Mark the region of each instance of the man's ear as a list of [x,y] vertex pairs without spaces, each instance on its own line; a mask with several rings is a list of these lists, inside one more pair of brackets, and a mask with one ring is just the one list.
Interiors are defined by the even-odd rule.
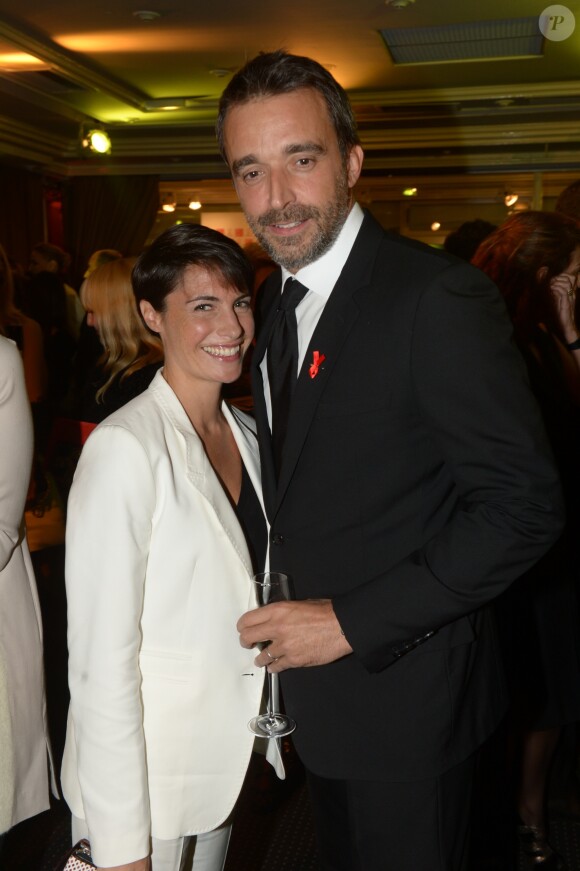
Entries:
[[139,307],[143,318],[147,326],[154,332],[159,333],[160,331],[159,327],[161,318],[160,314],[151,304],[148,300],[140,300]]
[[354,145],[350,151],[347,160],[347,176],[349,189],[350,188],[354,187],[361,173],[364,156],[364,153],[362,149],[359,145]]

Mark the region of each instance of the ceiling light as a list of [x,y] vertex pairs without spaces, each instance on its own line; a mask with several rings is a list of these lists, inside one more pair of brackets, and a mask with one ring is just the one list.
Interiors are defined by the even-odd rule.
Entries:
[[394,8],[399,9],[405,8],[413,4],[416,0],[385,0],[385,5],[390,6]]
[[142,21],[147,21],[147,22],[155,20],[161,17],[161,13],[156,11],[148,10],[139,10],[132,13],[134,17],[135,17]]
[[440,229],[441,225],[441,223],[437,221],[434,221],[431,225],[430,229],[432,230],[430,231],[436,232]]
[[189,202],[189,208],[192,210],[198,210],[202,207],[202,203],[197,200],[193,200]]
[[403,195],[407,197],[412,197],[417,195],[418,189],[415,187],[410,187],[403,189]]
[[142,105],[145,110],[150,112],[163,111],[169,111],[194,107],[198,106],[200,101],[210,96],[206,94],[200,94],[198,95],[189,95],[181,97],[148,98],[142,101]]
[[186,98],[182,97],[166,97],[162,98],[150,98],[143,101],[144,107],[149,111],[167,111],[184,108],[186,105]]
[[98,154],[109,154],[111,151],[111,141],[106,131],[99,129],[92,129],[87,133],[82,142],[83,146]]
[[45,69],[49,69],[48,65],[38,57],[22,52],[12,52],[10,53],[4,53],[0,54],[0,67],[3,71],[8,72]]
[[161,209],[165,212],[174,212],[177,205],[173,192],[164,193],[161,199]]
[[507,208],[513,206],[517,202],[519,198],[517,194],[507,192],[504,197],[504,202]]

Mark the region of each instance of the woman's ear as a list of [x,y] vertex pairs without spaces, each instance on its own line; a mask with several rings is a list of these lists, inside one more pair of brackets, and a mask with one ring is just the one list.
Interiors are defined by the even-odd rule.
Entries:
[[148,300],[140,300],[139,307],[143,318],[148,328],[157,333],[160,333],[160,325],[161,315],[151,304]]
[[538,269],[536,273],[536,277],[538,284],[542,283],[544,280],[546,276],[548,271],[548,267],[547,266],[543,266]]

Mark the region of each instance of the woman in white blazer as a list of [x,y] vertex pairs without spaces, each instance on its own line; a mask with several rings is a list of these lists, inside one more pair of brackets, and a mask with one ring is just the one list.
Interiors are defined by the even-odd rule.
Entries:
[[68,502],[66,577],[69,614],[69,678],[71,701],[62,775],[63,790],[73,815],[73,840],[87,835],[96,867],[126,871],[174,871],[192,867],[197,871],[222,871],[229,838],[229,817],[242,785],[254,741],[246,723],[259,711],[264,673],[254,665],[254,653],[239,646],[235,622],[255,602],[251,576],[265,552],[267,536],[261,499],[258,450],[251,418],[221,402],[221,386],[240,377],[243,356],[254,336],[250,302],[252,271],[241,249],[227,237],[201,226],[182,224],[165,231],[139,259],[133,273],[134,292],[147,326],[162,338],[166,362],[147,390],[100,424],[89,437],[81,456]]
[[41,617],[34,575],[24,529],[24,509],[31,471],[33,447],[32,417],[26,391],[22,360],[17,345],[0,335],[0,834],[20,822],[49,808],[48,747],[44,685]]

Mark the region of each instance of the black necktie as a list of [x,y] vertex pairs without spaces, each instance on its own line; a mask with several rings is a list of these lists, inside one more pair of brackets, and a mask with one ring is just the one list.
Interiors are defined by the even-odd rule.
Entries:
[[272,445],[276,474],[280,470],[282,451],[287,428],[291,397],[297,379],[298,353],[297,323],[295,309],[309,290],[294,278],[287,278],[269,338],[267,357],[268,376],[271,396],[272,416]]

